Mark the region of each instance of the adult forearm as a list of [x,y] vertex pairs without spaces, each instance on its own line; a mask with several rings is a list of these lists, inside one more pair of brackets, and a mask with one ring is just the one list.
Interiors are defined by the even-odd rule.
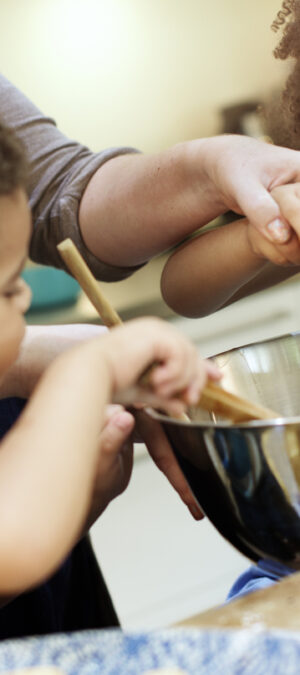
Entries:
[[79,210],[79,222],[83,238],[88,248],[101,260],[112,265],[131,266],[140,263],[180,242],[189,234],[221,213],[230,210],[245,216],[267,239],[273,240],[273,222],[281,222],[285,242],[288,231],[281,219],[281,211],[270,191],[275,187],[300,180],[300,162],[299,153],[285,148],[280,148],[245,136],[231,135],[222,135],[205,139],[199,139],[179,144],[164,152],[148,156],[132,154],[111,159],[96,172],[90,181],[82,197]]
[[116,265],[135,265],[145,261],[183,239],[188,234],[227,209],[206,170],[207,146],[209,139],[203,139],[179,144],[164,152],[151,155],[131,154],[110,160],[97,171],[89,183],[82,197],[79,212],[79,221],[83,237],[88,248],[98,257],[105,262]]
[[67,324],[65,325],[59,325],[27,326],[25,337],[22,343],[19,355],[17,360],[5,375],[3,379],[0,383],[0,399],[12,396],[18,396],[22,398],[29,398],[44,371],[57,356],[67,350],[79,343],[108,332],[106,328],[102,326],[79,324]]

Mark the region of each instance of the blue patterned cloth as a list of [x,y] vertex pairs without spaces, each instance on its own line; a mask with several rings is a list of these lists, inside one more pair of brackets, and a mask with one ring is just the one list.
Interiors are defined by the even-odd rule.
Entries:
[[270,587],[277,581],[295,572],[296,571],[278,562],[270,560],[261,560],[257,565],[253,565],[240,575],[233,585],[227,597],[228,601],[244,596],[251,592]]
[[240,630],[184,630],[178,629],[148,632],[124,633],[117,629],[108,631],[90,631],[39,638],[28,638],[23,640],[3,642],[0,646],[0,673],[10,670],[35,666],[57,666],[67,675],[142,675],[149,670],[160,668],[180,668],[188,675],[283,675],[298,675],[300,671],[300,635],[283,631],[265,631],[255,628]]

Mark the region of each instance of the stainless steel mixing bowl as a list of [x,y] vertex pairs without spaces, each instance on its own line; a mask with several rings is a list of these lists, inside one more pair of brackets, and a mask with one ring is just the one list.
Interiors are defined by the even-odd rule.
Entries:
[[148,412],[161,422],[183,471],[200,506],[221,534],[245,555],[254,560],[267,558],[279,561],[294,569],[300,569],[300,333],[296,333],[263,342],[252,344],[220,354],[214,359],[224,373],[223,386],[238,394],[279,412],[278,420],[258,421],[236,425],[221,419],[212,420],[203,410],[190,409],[191,423],[174,420],[153,411]]

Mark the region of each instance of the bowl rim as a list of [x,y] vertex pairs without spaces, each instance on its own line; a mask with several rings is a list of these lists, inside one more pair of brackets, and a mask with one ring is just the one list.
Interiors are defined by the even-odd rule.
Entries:
[[[183,426],[202,429],[237,429],[241,428],[242,430],[249,429],[268,429],[280,427],[291,427],[295,426],[300,428],[300,416],[286,417],[284,416],[273,418],[269,420],[254,420],[246,422],[233,423],[229,420],[221,420],[216,422],[208,420],[201,422],[179,420],[157,411],[148,405],[145,410],[149,416],[163,423],[171,423],[178,426]],[[300,336],[300,330],[281,334],[272,338],[266,338],[262,340],[251,342],[232,348],[211,356],[209,359],[212,359],[250,347],[278,341],[289,337]]]
[[213,420],[201,421],[196,422],[192,420],[190,421],[180,420],[173,417],[170,417],[148,406],[143,410],[152,418],[162,423],[174,424],[176,426],[183,426],[202,429],[253,429],[268,429],[278,427],[292,427],[294,426],[300,429],[300,416],[288,417],[280,417],[267,420],[254,420],[246,422],[233,423],[229,420],[222,420],[215,422]]

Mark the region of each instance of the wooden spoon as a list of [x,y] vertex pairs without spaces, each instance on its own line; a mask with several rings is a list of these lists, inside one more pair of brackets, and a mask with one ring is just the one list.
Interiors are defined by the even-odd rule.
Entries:
[[[278,417],[275,412],[238,396],[209,381],[203,389],[197,406],[206,410],[212,413],[220,415],[231,420],[235,423],[243,422],[257,419],[258,420],[270,419]],[[68,238],[61,242],[57,247],[63,260],[73,276],[78,282],[96,309],[105,325],[110,328],[110,327],[121,324],[122,320],[110,304],[103,294],[97,281],[86,264],[72,240]],[[185,415],[184,418],[187,422],[189,418]],[[143,376],[143,382],[145,385],[145,376]]]

